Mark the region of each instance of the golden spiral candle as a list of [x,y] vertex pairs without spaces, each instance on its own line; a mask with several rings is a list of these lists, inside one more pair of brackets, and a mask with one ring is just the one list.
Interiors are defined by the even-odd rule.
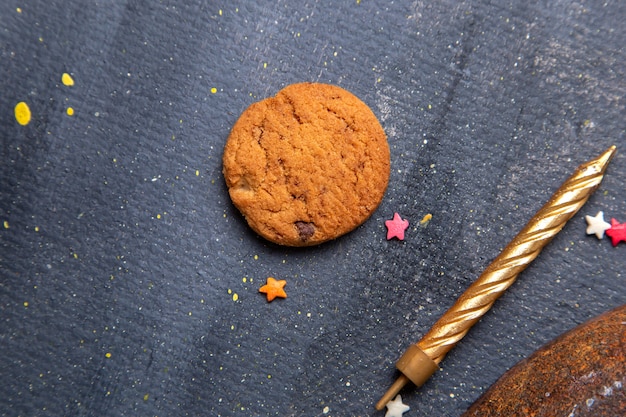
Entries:
[[439,319],[419,342],[410,346],[397,363],[397,367],[402,373],[376,405],[376,409],[381,410],[400,390],[410,380],[419,387],[438,369],[438,365],[448,352],[491,307],[507,288],[511,286],[517,277],[564,226],[568,220],[574,216],[600,184],[606,169],[616,150],[616,146],[612,146],[597,158],[583,164],[569,177],[527,224],[503,250],[472,285],[466,290],[449,310]]

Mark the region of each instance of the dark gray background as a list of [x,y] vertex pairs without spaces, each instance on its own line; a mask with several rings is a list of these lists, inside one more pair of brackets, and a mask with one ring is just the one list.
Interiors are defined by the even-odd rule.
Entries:
[[[385,415],[372,407],[396,376],[394,363],[409,344],[417,341],[577,167],[615,143],[619,149],[599,190],[484,318],[441,364],[442,369],[423,388],[403,390],[403,400],[412,408],[405,416],[458,416],[508,368],[557,335],[594,316],[626,302],[626,247],[585,235],[584,215],[604,210],[606,217],[626,221],[624,190],[626,144],[624,120],[626,5],[623,1],[275,1],[1,1],[0,5],[0,416],[234,416],[261,415],[328,416]],[[222,149],[232,124],[250,103],[272,95],[289,83],[304,81],[334,83],[351,91],[372,107],[388,134],[393,172],[383,203],[369,221],[347,236],[315,248],[291,249],[272,245],[255,236],[229,201],[221,172]],[[268,303],[258,289],[269,275],[287,281],[288,298]],[[411,222],[405,241],[387,241],[384,223],[396,211]],[[30,125],[19,126],[12,107],[25,100],[34,114]],[[60,83],[64,71],[75,77],[73,88]],[[426,228],[418,222],[428,212],[434,217]],[[73,118],[64,114],[68,105],[76,109]]]

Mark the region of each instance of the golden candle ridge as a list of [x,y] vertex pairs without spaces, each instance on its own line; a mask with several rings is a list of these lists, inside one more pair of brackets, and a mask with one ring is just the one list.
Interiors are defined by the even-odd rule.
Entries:
[[377,403],[375,407],[380,410],[410,381],[419,387],[438,369],[438,365],[448,352],[491,307],[496,300],[513,284],[519,274],[537,257],[540,252],[579,210],[597,188],[602,180],[607,167],[616,151],[616,146],[612,146],[598,157],[579,166],[526,225],[501,252],[479,277],[458,299],[452,307],[437,321],[420,341],[410,346],[395,365],[401,374]]

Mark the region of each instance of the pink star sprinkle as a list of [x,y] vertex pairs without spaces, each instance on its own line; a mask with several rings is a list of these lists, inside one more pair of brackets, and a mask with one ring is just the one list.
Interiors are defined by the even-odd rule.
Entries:
[[612,218],[611,221],[611,228],[605,231],[605,234],[610,237],[612,242],[613,246],[617,246],[620,241],[626,242],[626,223],[619,223],[616,219]]
[[387,235],[387,240],[391,240],[394,236],[400,240],[404,240],[404,231],[408,228],[409,224],[408,220],[403,220],[397,212],[394,215],[393,220],[388,220],[384,222],[388,230]]

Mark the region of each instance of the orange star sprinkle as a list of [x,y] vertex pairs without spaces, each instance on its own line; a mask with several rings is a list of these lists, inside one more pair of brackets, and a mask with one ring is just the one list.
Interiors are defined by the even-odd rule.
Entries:
[[268,277],[266,285],[263,285],[258,291],[266,294],[267,300],[269,303],[277,297],[284,298],[288,297],[283,288],[286,284],[286,280],[277,280],[272,277]]

